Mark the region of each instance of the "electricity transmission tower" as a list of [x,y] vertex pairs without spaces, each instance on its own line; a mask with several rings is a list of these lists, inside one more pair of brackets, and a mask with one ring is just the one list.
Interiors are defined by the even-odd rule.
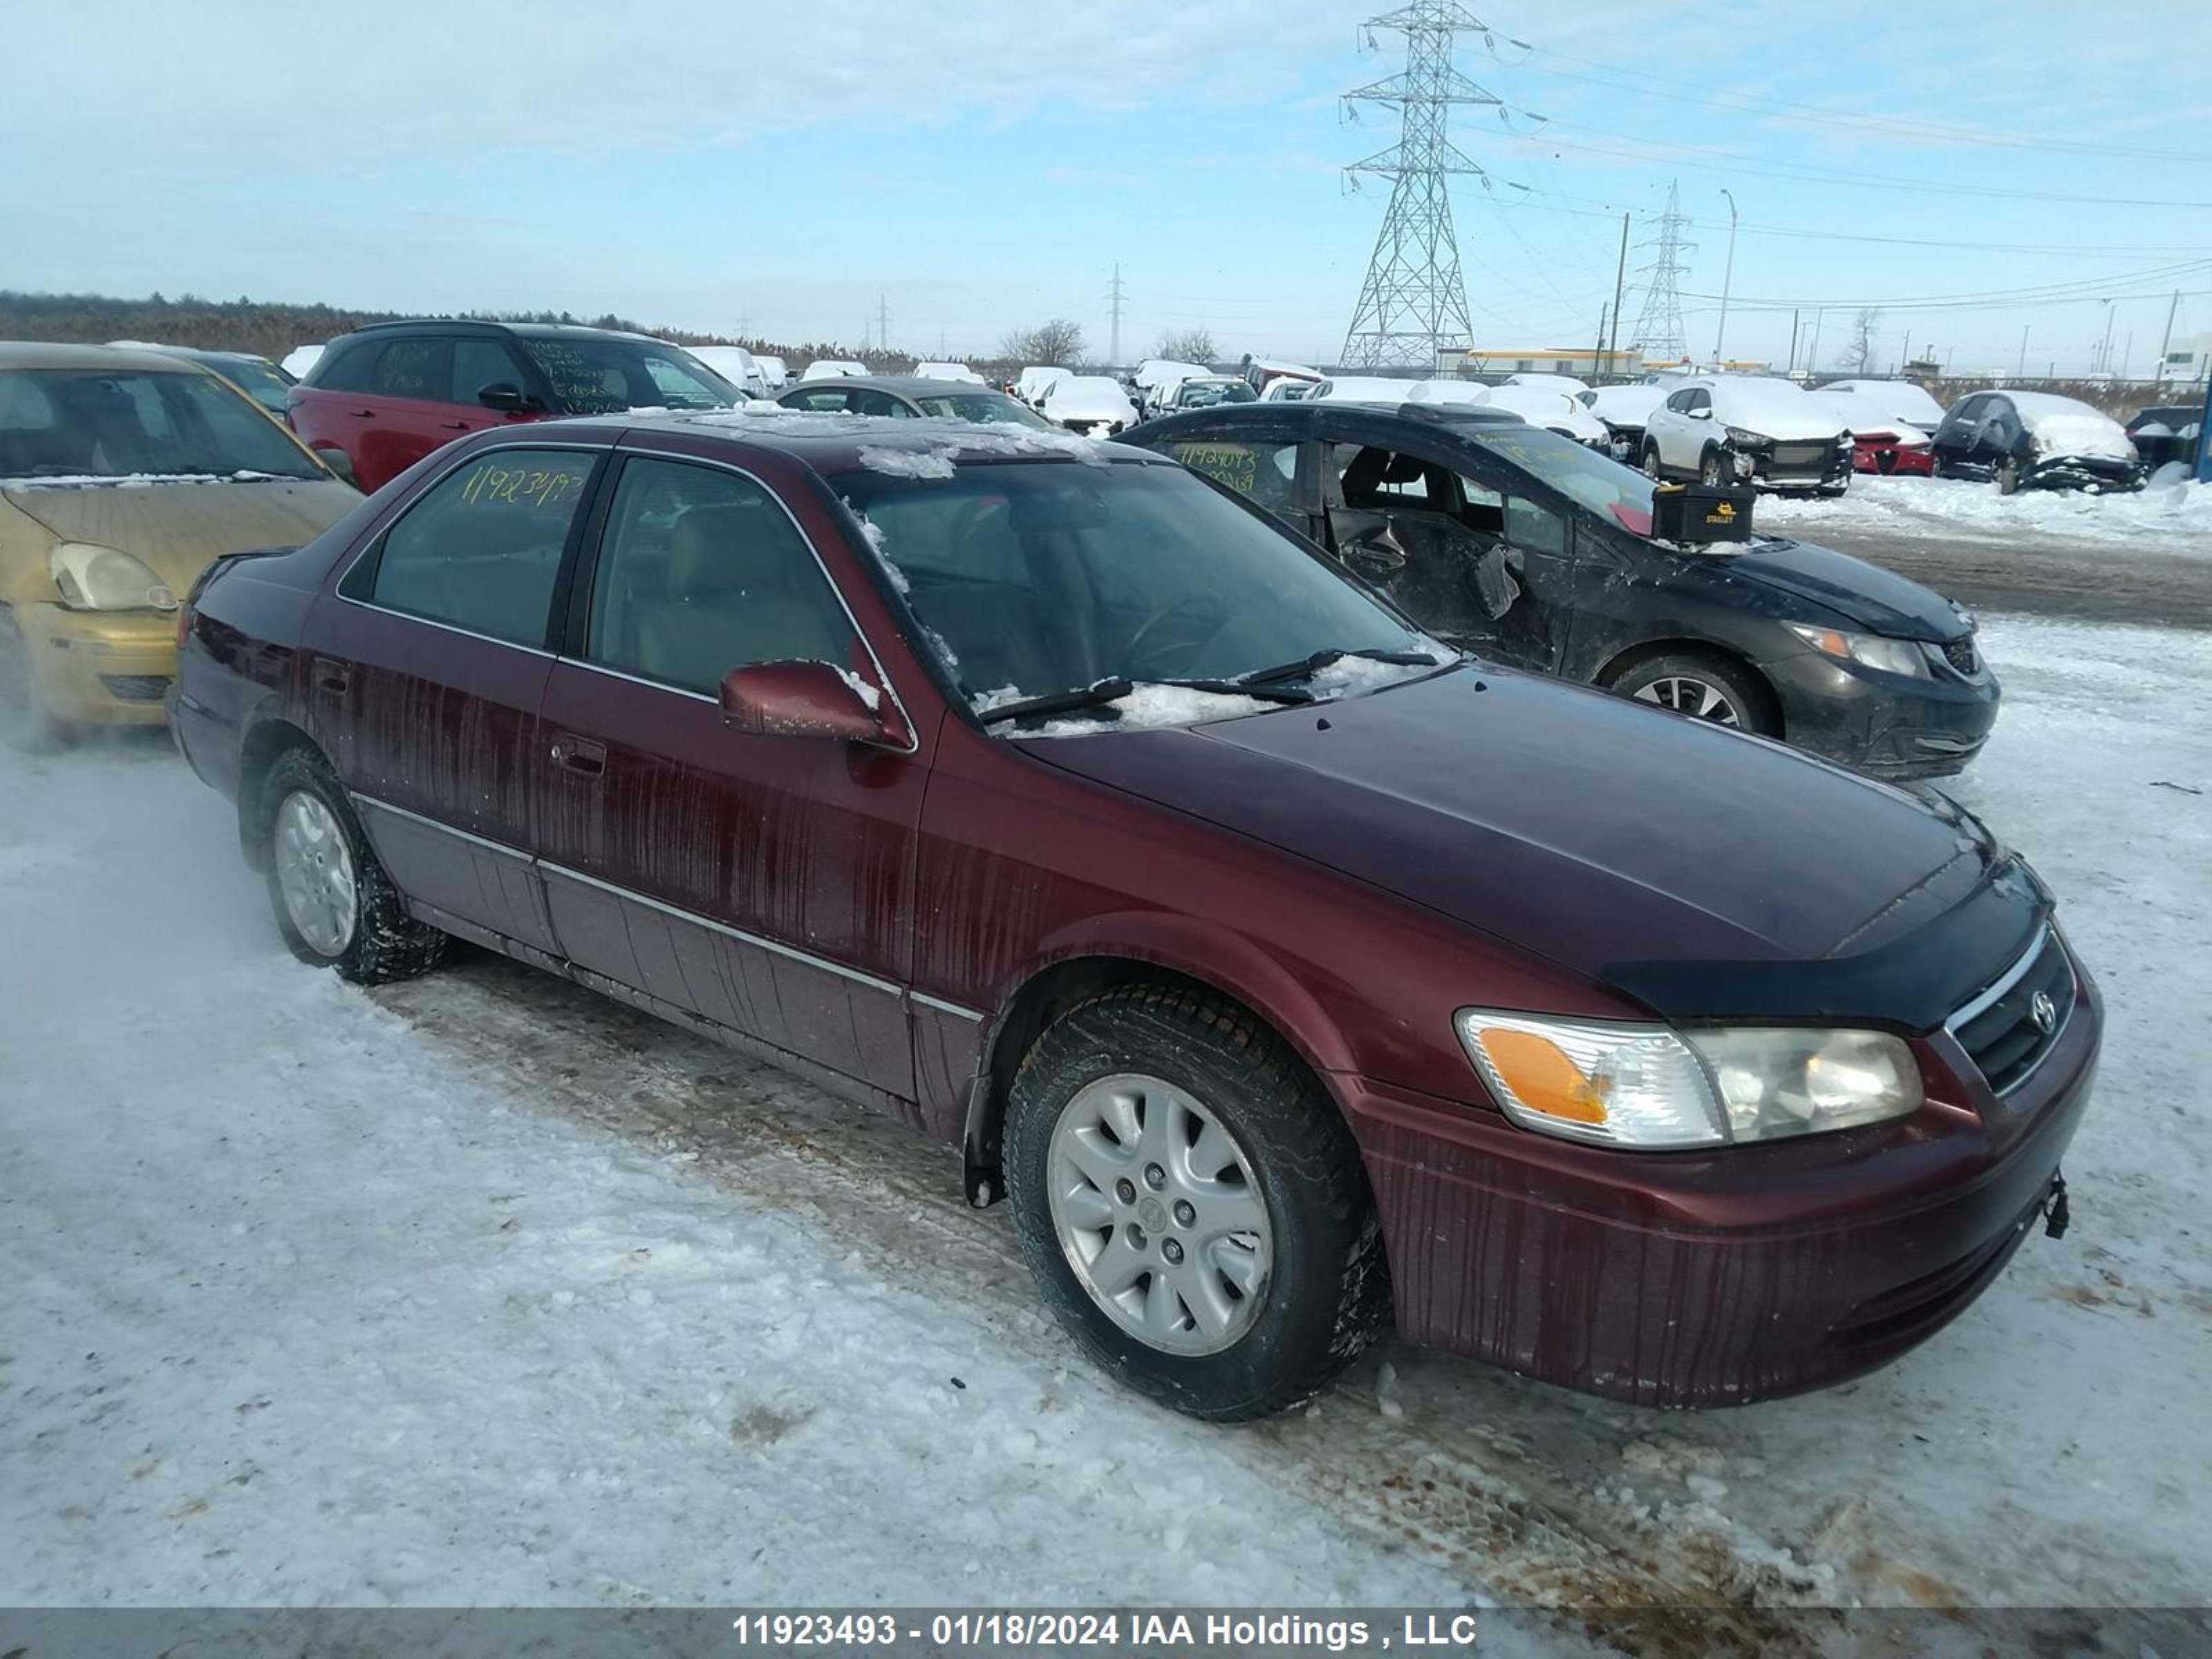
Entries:
[[1687,347],[1678,286],[1682,271],[1682,255],[1697,246],[1683,240],[1681,233],[1689,222],[1679,210],[1677,185],[1671,180],[1665,210],[1659,219],[1656,237],[1639,245],[1639,249],[1656,249],[1651,263],[1638,269],[1645,290],[1643,307],[1632,341],[1648,362],[1671,362],[1686,360]]
[[1119,264],[1115,263],[1107,297],[1110,309],[1110,331],[1109,361],[1109,366],[1119,366],[1121,362],[1121,333],[1126,294]]
[[1472,329],[1450,213],[1447,181],[1450,174],[1480,174],[1481,169],[1447,139],[1447,113],[1453,105],[1499,105],[1499,100],[1453,69],[1451,57],[1455,33],[1487,31],[1457,0],[1413,0],[1411,3],[1368,20],[1365,29],[1401,31],[1407,37],[1407,67],[1400,73],[1343,95],[1347,107],[1365,101],[1401,110],[1399,143],[1346,169],[1355,187],[1361,173],[1391,179],[1391,198],[1343,348],[1342,362],[1349,368],[1414,368],[1432,374],[1439,349],[1471,345]]

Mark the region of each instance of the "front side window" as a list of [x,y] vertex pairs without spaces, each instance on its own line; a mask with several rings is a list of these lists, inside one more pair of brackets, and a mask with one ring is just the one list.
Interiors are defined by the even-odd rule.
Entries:
[[846,390],[832,388],[801,392],[781,400],[786,406],[811,412],[843,413],[851,410],[850,395]]
[[524,384],[521,374],[502,343],[493,339],[464,338],[454,341],[449,400],[456,404],[477,405],[481,391],[488,386],[503,384],[521,389]]
[[1322,557],[1178,466],[1034,460],[963,465],[951,480],[915,479],[864,470],[836,477],[832,484],[865,519],[881,556],[896,570],[929,647],[973,700],[992,703],[1053,694],[1112,679],[1231,678],[1333,652],[1425,653],[1445,661],[1444,648],[1406,626]]
[[222,379],[198,372],[69,370],[0,370],[0,477],[9,479],[256,476],[301,479],[327,477],[283,431],[259,413],[245,394]]
[[792,518],[764,484],[720,468],[636,458],[626,464],[616,489],[594,576],[585,650],[589,661],[686,690],[713,696],[732,668],[769,661],[820,660],[844,668],[854,660],[855,634],[838,596]]
[[1643,535],[1649,532],[1654,484],[1647,476],[1580,443],[1545,429],[1524,426],[1474,428],[1466,434],[1467,441],[1514,471],[1535,478],[1597,514]]
[[1054,429],[1052,424],[1025,405],[1003,393],[988,392],[957,392],[916,394],[915,400],[926,416],[981,423],[1009,422],[1048,430]]
[[352,597],[510,643],[543,646],[563,550],[596,456],[577,450],[502,448],[483,451],[426,491],[389,530],[373,561],[366,562],[365,592],[350,573],[342,591]]
[[331,392],[366,392],[369,387],[382,347],[375,339],[370,338],[358,341],[341,349],[326,352],[312,371],[311,389]]

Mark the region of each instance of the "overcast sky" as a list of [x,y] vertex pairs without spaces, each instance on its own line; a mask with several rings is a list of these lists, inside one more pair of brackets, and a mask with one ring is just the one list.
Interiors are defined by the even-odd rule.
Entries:
[[[1223,350],[1334,359],[1383,211],[1386,185],[1347,194],[1340,168],[1395,141],[1388,110],[1344,122],[1337,94],[1399,68],[1401,37],[1362,50],[1359,6],[1331,0],[670,0],[624,9],[549,0],[332,6],[319,0],[0,0],[12,71],[0,109],[0,287],[310,300],[399,311],[553,307],[669,326],[856,342],[882,296],[896,345],[981,355],[1011,326],[1068,314],[1106,347],[1108,283],[1118,260],[1127,289],[1124,359],[1170,328],[1209,325]],[[1885,358],[1929,345],[1960,368],[2015,365],[2085,369],[2111,321],[2112,365],[2148,366],[2179,288],[2182,337],[2212,334],[2212,6],[2201,0],[1844,5],[1468,3],[1495,33],[1462,39],[1457,64],[1504,105],[1455,111],[1452,137],[1488,175],[1459,180],[1454,204],[1478,343],[1498,348],[1586,343],[1613,292],[1620,211],[1652,214],[1675,179],[1696,239],[1683,301],[1694,351],[1712,350],[1732,192],[1740,211],[1728,354],[1785,359],[1798,306],[1802,354],[1823,303],[1821,362],[1832,361],[1853,307],[1881,303]]]

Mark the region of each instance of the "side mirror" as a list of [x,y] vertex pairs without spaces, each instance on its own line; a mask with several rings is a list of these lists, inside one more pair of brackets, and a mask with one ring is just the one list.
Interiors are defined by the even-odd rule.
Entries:
[[344,451],[333,447],[318,447],[313,452],[317,458],[346,483],[358,489],[358,482],[349,457]]
[[782,661],[744,665],[731,670],[722,681],[719,700],[726,727],[749,735],[821,738],[896,748],[908,747],[912,737],[889,697],[856,676],[822,661]]
[[485,385],[478,390],[477,399],[483,407],[500,412],[511,413],[528,412],[536,407],[536,402],[512,382],[497,382]]
[[1713,412],[1711,405],[1690,409],[1686,411],[1691,418],[1709,421],[1713,418]]

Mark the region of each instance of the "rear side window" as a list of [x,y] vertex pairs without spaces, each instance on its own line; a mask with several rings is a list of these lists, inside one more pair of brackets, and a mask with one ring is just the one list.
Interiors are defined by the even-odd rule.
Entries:
[[541,647],[547,635],[550,605],[569,528],[583,499],[595,455],[578,450],[504,448],[485,451],[453,471],[418,499],[387,532],[372,564],[349,574],[343,590],[347,595],[504,641]]
[[334,392],[366,392],[382,346],[374,340],[359,341],[332,354],[327,354],[311,373],[312,388]]
[[806,392],[783,400],[787,406],[814,412],[848,412],[851,407],[848,392],[842,389],[826,389]]
[[854,657],[854,633],[838,596],[790,515],[763,484],[737,473],[672,461],[634,459],[626,463],[612,501],[593,584],[585,656],[590,660],[692,691],[714,694],[731,668],[769,661],[809,660],[848,666]]
[[439,338],[403,338],[386,343],[376,364],[368,389],[374,395],[444,403],[452,379],[453,342]]
[[1170,450],[1183,465],[1237,491],[1266,510],[1285,515],[1295,510],[1294,485],[1297,446],[1294,443],[1261,444],[1215,441],[1202,441],[1172,445]]

